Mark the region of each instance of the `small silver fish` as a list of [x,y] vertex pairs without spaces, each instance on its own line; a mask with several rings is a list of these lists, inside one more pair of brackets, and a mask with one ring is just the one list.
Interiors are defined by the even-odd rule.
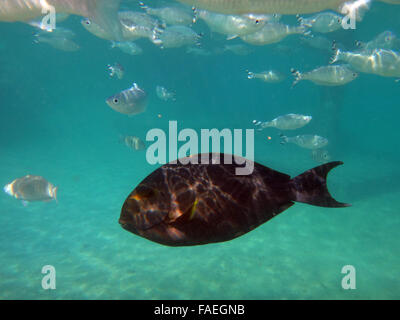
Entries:
[[146,149],[146,145],[145,144],[139,137],[135,136],[125,136],[124,138],[123,136],[123,141],[126,146],[131,149],[137,151],[145,150]]
[[145,111],[147,107],[147,95],[145,91],[138,87],[138,86],[135,82],[132,87],[121,92],[108,98],[106,102],[112,109],[120,113],[128,115],[134,115],[139,114]]
[[198,10],[197,13],[198,18],[204,20],[211,30],[211,31],[222,34],[227,35],[228,39],[232,39],[236,37],[253,33],[261,29],[266,23],[262,16],[240,15],[231,15],[221,14],[204,10]]
[[301,73],[294,69],[290,69],[295,78],[293,85],[294,86],[299,82],[303,80],[308,80],[318,85],[327,86],[337,86],[344,85],[356,79],[360,75],[351,69],[350,69],[348,65],[337,65],[333,66],[325,66],[317,68],[309,72],[305,73]]
[[316,135],[300,135],[292,137],[288,137],[284,135],[281,134],[281,144],[292,143],[297,145],[300,147],[308,149],[318,149],[322,148],[328,144],[328,140],[326,138]]
[[324,149],[316,149],[311,151],[311,158],[315,161],[319,163],[325,163],[330,161],[331,159],[331,157],[328,151]]
[[25,206],[27,202],[42,201],[46,201],[57,200],[57,193],[58,187],[56,187],[41,176],[28,175],[21,178],[19,178],[6,185],[4,188],[4,192],[16,198],[23,201]]
[[359,41],[356,42],[356,44],[360,49],[362,51],[367,51],[371,50],[372,51],[376,49],[396,50],[400,49],[400,39],[397,38],[396,34],[390,31],[384,31],[378,35],[372,40],[368,42],[364,43]]
[[137,44],[134,42],[129,41],[131,42],[126,41],[122,42],[113,41],[111,45],[111,48],[119,48],[121,51],[130,55],[140,55],[143,53],[143,49]]
[[109,76],[113,78],[113,77],[117,77],[118,79],[122,79],[124,75],[124,69],[122,65],[118,63],[113,63],[115,64],[110,65],[112,64],[107,65],[107,68],[109,72]]
[[374,74],[386,77],[400,77],[400,53],[392,50],[376,49],[372,51],[352,52],[347,52],[337,49],[331,63],[334,63],[338,61],[344,61],[348,63],[355,70],[360,72]]
[[330,52],[332,51],[332,41],[327,38],[322,36],[318,36],[310,34],[309,34],[299,38],[302,43],[307,45],[313,48]]
[[177,48],[187,46],[191,46],[199,44],[200,35],[190,28],[182,25],[178,25],[176,26],[171,26],[166,28],[159,36],[157,40],[159,45],[161,45],[161,48]]
[[269,44],[277,43],[281,41],[287,37],[291,35],[298,34],[304,34],[306,30],[304,26],[290,26],[285,24],[279,23],[269,23],[264,25],[261,29],[255,32],[241,36],[239,37],[245,42],[254,45],[261,46]]
[[68,29],[59,27],[52,32],[40,31],[34,35],[34,43],[45,43],[58,50],[70,52],[78,51],[81,47],[71,39],[75,37],[75,33]]
[[142,6],[146,13],[150,15],[156,16],[163,21],[166,25],[190,25],[194,22],[195,18],[192,10],[189,10],[185,7],[172,6],[157,8],[151,8],[147,6]]
[[297,114],[285,114],[287,115],[280,116],[270,121],[264,122],[254,120],[253,123],[259,130],[269,127],[274,127],[281,130],[293,130],[301,128],[308,124],[312,120],[312,116],[308,116]]
[[258,73],[247,71],[247,78],[250,79],[256,79],[261,80],[268,83],[278,83],[283,81],[286,79],[286,75],[278,71],[274,70],[268,70],[270,71],[265,71]]
[[342,16],[338,14],[331,12],[322,12],[308,18],[299,17],[298,19],[301,25],[310,28],[312,31],[322,33],[328,33],[336,31],[343,28],[342,25]]
[[[132,11],[122,11],[118,13],[118,19],[121,31],[122,37],[119,41],[131,41],[136,40],[140,38],[149,38],[150,40],[156,36],[161,30],[161,25],[158,20],[154,19],[145,13]],[[92,20],[88,18],[81,19],[82,26],[89,32],[99,38],[107,40],[116,41],[115,34],[111,33],[100,25],[96,23]]]

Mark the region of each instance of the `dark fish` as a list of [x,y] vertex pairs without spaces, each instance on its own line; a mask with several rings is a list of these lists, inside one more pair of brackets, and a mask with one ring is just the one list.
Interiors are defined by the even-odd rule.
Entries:
[[[254,229],[290,207],[297,201],[323,207],[345,207],[349,204],[340,203],[331,197],[327,188],[326,179],[328,172],[343,162],[331,162],[307,171],[294,178],[246,159],[255,166],[251,175],[235,175],[238,164],[214,164],[214,158],[222,155],[214,153],[201,155],[209,159],[211,164],[186,164],[189,158],[179,159],[177,164],[166,164],[149,175],[138,185],[128,197],[123,205],[119,222],[124,229],[155,242],[170,246],[187,246],[226,241],[236,238]],[[189,157],[198,159],[198,155]]]

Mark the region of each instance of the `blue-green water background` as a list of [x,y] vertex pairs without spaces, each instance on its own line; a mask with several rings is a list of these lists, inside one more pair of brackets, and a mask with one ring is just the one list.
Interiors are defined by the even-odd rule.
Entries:
[[[305,81],[291,90],[291,79],[277,85],[247,80],[245,69],[260,71],[272,68],[289,73],[290,68],[308,70],[328,63],[330,54],[306,47],[295,36],[287,39],[280,45],[258,47],[249,56],[237,56],[231,53],[203,57],[185,54],[185,49],[162,50],[143,40],[144,55],[132,57],[110,47],[108,42],[94,37],[79,26],[80,17],[72,17],[62,25],[75,31],[82,50],[75,53],[58,51],[46,45],[33,43],[33,28],[19,23],[0,23],[0,186],[27,174],[41,175],[59,187],[58,203],[33,203],[26,207],[4,193],[0,193],[0,299],[396,299],[400,298],[399,216],[400,176],[399,168],[399,85],[394,79],[362,74],[360,78],[344,87],[326,89]],[[119,135],[136,135],[144,139],[147,131],[153,128],[168,130],[168,120],[178,120],[178,129],[189,128],[252,128],[252,119],[267,120],[289,112],[313,115],[313,121],[295,134],[311,133],[326,136],[330,141],[329,150],[335,159],[346,163],[329,174],[329,188],[338,201],[353,203],[351,208],[329,209],[297,204],[272,220],[240,238],[229,242],[195,247],[170,248],[145,240],[122,229],[118,222],[121,207],[126,197],[143,178],[157,168],[146,163],[145,152],[134,152],[119,142]],[[294,145],[279,145],[279,130],[269,129],[255,136],[255,161],[294,176],[316,165],[309,152]],[[340,31],[328,36],[350,46],[356,40],[368,41],[382,31],[389,30],[400,34],[399,7],[376,3],[355,31]],[[149,93],[150,100],[147,112],[130,118],[113,111],[104,102],[107,97],[129,87],[135,81]],[[354,265],[357,271],[357,290],[344,290],[341,286],[343,265]],[[193,28],[204,33],[203,46],[208,48],[226,45],[224,37],[213,34],[201,22]],[[44,265],[53,265],[57,272],[57,290],[43,290],[41,269]],[[109,79],[104,66],[114,62],[120,62],[127,70],[123,80]],[[157,84],[177,91],[177,102],[163,102],[154,95]],[[285,21],[296,23],[292,16]]]

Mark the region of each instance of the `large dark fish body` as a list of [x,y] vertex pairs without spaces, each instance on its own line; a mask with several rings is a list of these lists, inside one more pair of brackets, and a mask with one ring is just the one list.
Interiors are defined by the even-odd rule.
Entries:
[[56,13],[65,13],[77,15],[89,18],[91,19],[114,35],[116,39],[121,38],[121,32],[117,14],[120,2],[120,0],[45,0],[0,0],[0,21],[8,22],[25,21],[29,21],[38,17],[44,16],[50,6],[54,7]]
[[237,164],[212,164],[211,158],[219,157],[219,154],[208,154],[210,164],[179,164],[186,163],[178,159],[178,164],[167,164],[156,170],[143,180],[128,197],[123,205],[119,222],[124,229],[155,242],[171,246],[185,246],[205,244],[230,240],[240,236],[254,229],[277,215],[293,205],[295,201],[323,207],[344,207],[349,205],[338,202],[331,197],[326,186],[326,177],[328,172],[343,162],[331,162],[312,169],[292,179],[287,175],[254,162],[254,171],[249,175],[236,175]]

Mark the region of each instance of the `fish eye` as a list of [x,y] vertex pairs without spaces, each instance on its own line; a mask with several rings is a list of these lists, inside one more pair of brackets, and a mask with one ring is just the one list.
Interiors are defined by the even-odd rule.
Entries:
[[88,25],[92,24],[91,23],[91,21],[89,20],[85,20],[85,24]]
[[154,196],[155,196],[156,192],[151,188],[144,186],[139,186],[136,191],[136,195],[141,199],[148,199]]
[[353,76],[356,77],[359,75],[357,73],[353,73]]
[[113,101],[115,104],[118,104],[119,102],[118,98],[114,98]]
[[260,22],[257,18],[257,20],[255,20],[255,23],[258,24]]

